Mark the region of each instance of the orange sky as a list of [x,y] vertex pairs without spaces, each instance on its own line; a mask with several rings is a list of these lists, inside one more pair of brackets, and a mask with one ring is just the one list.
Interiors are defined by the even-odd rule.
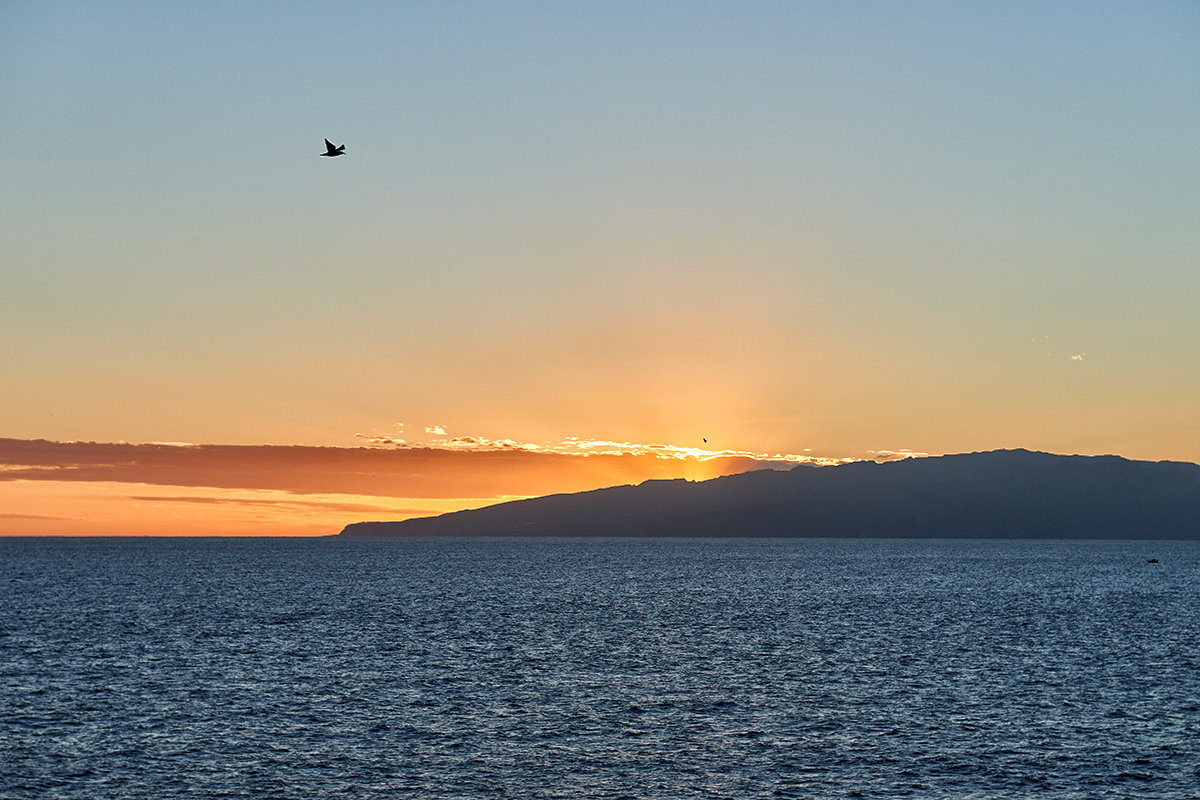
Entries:
[[681,477],[696,480],[762,468],[785,468],[803,457],[709,451],[628,444],[569,441],[553,448],[465,439],[447,441],[440,447],[369,446],[359,448],[57,442],[0,438],[0,535],[329,535],[351,522],[424,516],[529,496],[579,491],[646,480]]
[[[957,453],[1006,448],[1200,462],[1200,336],[1195,305],[1200,293],[1199,3],[959,3],[853,3],[517,3],[388,3],[331,19],[325,4],[220,4],[6,3],[0,28],[0,119],[19,122],[0,127],[0,427],[0,533],[330,533],[361,518],[389,518],[662,477],[703,477],[796,458],[873,459],[887,451]],[[197,447],[64,443],[77,441],[211,443]],[[346,147],[344,158],[322,158],[325,137]]]

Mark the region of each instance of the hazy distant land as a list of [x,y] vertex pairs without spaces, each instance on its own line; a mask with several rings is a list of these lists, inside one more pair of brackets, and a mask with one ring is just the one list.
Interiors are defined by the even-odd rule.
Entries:
[[860,462],[824,467],[801,465],[787,471],[765,470],[701,481],[659,480],[580,493],[552,495],[437,516],[393,522],[362,522],[349,525],[338,535],[349,537],[499,536],[768,537],[874,537],[1096,539],[1200,539],[1200,464],[1135,461],[1115,456],[1067,456],[1021,450],[1002,450],[880,463]]

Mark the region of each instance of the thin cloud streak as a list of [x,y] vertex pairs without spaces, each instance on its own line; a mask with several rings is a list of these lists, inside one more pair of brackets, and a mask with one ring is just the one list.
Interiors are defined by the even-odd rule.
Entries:
[[[10,509],[0,516],[0,535],[330,535],[353,521],[428,516],[525,497],[577,492],[656,479],[703,479],[761,469],[790,469],[798,463],[835,463],[833,459],[575,438],[551,445],[435,433],[438,441],[417,447],[391,444],[349,448],[332,447],[106,443],[0,439],[0,504]],[[918,452],[880,450],[871,455],[877,460],[925,455]]]
[[0,508],[7,509],[0,517],[0,536],[91,535],[148,536],[333,535],[349,523],[370,519],[401,519],[417,516],[428,516],[495,503],[495,498],[434,499],[377,497],[363,494],[298,495],[281,490],[187,487],[114,482],[30,481],[0,481]]
[[414,442],[389,434],[356,434],[356,438],[360,438],[377,447],[392,447],[402,449],[419,449],[424,448],[463,452],[519,451],[544,454],[578,456],[650,456],[667,459],[707,461],[717,459],[743,458],[764,462],[764,466],[783,467],[803,463],[818,465],[834,465],[856,460],[852,458],[833,458],[784,453],[773,454],[733,449],[713,449],[653,443],[649,444],[584,438],[569,436],[556,443],[540,443],[522,442],[507,438],[498,439],[476,436],[462,436],[450,437],[444,425],[425,426],[425,433],[435,437],[431,442]]
[[235,497],[183,496],[131,495],[127,499],[139,502],[240,506],[287,510],[358,513],[374,513],[413,514],[424,513],[426,509],[414,508],[397,509],[393,507],[360,503],[321,501],[258,499]]
[[929,457],[933,454],[903,449],[899,450],[877,450],[869,451],[873,459],[878,462],[883,462],[903,460],[911,458],[924,458]]
[[0,519],[7,520],[34,520],[57,521],[68,521],[76,519],[72,517],[27,513],[0,513]]
[[134,483],[164,486],[278,490],[296,494],[328,494],[437,499],[526,496],[579,491],[652,479],[688,478],[701,479],[765,468],[787,468],[798,462],[787,455],[765,457],[731,451],[706,451],[666,446],[570,440],[562,447],[546,447],[475,437],[456,437],[436,447],[378,447],[346,448],[297,446],[171,445],[0,439],[0,482],[23,480],[32,481]]

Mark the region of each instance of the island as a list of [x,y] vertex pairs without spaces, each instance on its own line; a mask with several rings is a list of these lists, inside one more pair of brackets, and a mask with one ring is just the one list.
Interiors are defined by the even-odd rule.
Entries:
[[408,520],[360,522],[345,526],[339,537],[551,536],[556,537],[854,537],[1094,539],[1200,539],[1200,464],[1138,461],[1115,456],[1060,455],[1017,449],[907,459],[882,463],[863,461],[831,466],[799,465],[789,470],[760,470],[703,481],[665,480],[506,502],[483,508]]

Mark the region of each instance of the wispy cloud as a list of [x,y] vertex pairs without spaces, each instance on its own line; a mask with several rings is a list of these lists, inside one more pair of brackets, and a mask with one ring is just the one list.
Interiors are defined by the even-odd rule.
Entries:
[[0,519],[9,520],[40,520],[65,521],[75,519],[71,517],[26,513],[6,513],[0,512]]
[[877,450],[869,451],[874,460],[880,462],[903,460],[911,458],[923,458],[932,456],[928,453],[920,452],[904,449],[899,450]]
[[[432,425],[419,446],[407,444],[397,430],[364,447],[254,446],[64,442],[0,438],[0,508],[0,534],[238,535],[335,534],[344,524],[365,519],[399,519],[478,507],[509,499],[588,490],[655,479],[684,478],[698,480],[762,469],[788,469],[799,463],[822,465],[852,460],[818,458],[809,454],[771,453],[575,437],[545,444],[490,437],[452,435],[445,426]],[[906,450],[879,450],[870,455],[878,461],[926,455]]]
[[355,438],[362,439],[372,446],[384,447],[387,446],[394,446],[401,447],[410,445],[408,441],[397,436],[382,434],[366,434],[356,433]]
[[801,462],[824,464],[829,460],[798,456],[581,439],[545,445],[482,437],[441,435],[424,447],[405,444],[350,448],[287,446],[171,445],[0,439],[0,482],[22,481],[134,483],[161,486],[276,490],[295,494],[447,499],[516,497],[579,491],[652,479],[679,478],[701,479],[765,468],[785,468]]
[[423,513],[427,509],[417,508],[398,508],[373,504],[327,501],[309,501],[290,499],[261,499],[237,497],[132,495],[128,499],[141,502],[239,506],[268,508],[282,510],[316,510],[324,512],[367,513],[376,514],[382,512],[397,514],[410,514]]
[[831,465],[856,460],[852,458],[832,458],[790,453],[768,453],[737,449],[717,449],[656,443],[644,443],[586,438],[570,436],[555,442],[527,442],[506,438],[491,438],[479,436],[450,436],[445,425],[425,426],[425,433],[432,438],[419,441],[409,441],[390,434],[355,434],[376,446],[415,449],[429,448],[454,452],[521,452],[569,456],[614,456],[625,457],[646,456],[663,459],[707,461],[717,459],[749,459],[776,466],[803,464]]

